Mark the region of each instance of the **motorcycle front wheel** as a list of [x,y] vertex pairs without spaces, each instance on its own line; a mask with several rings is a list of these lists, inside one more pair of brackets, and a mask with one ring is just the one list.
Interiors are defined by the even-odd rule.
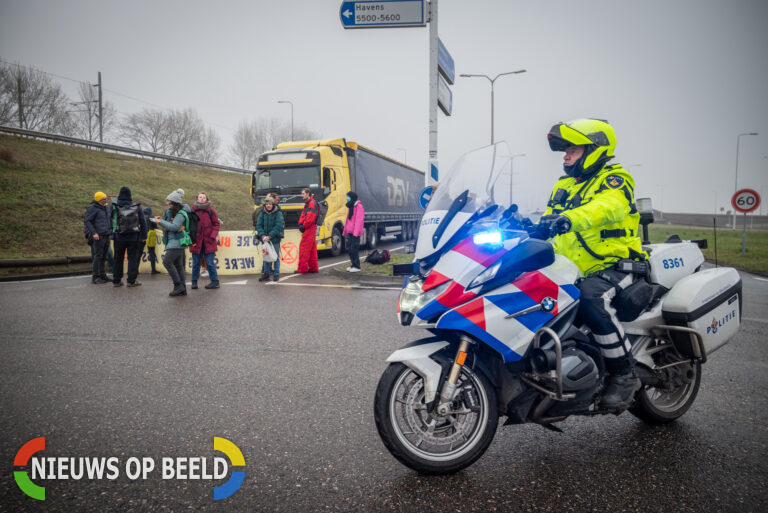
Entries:
[[415,371],[400,363],[392,363],[380,378],[375,397],[374,410],[377,428],[385,446],[401,463],[421,473],[428,474],[442,474],[456,472],[470,465],[480,458],[492,441],[498,424],[498,409],[495,390],[483,375],[463,366],[457,386],[458,393],[451,405],[451,410],[446,416],[428,412],[425,401],[424,381]]

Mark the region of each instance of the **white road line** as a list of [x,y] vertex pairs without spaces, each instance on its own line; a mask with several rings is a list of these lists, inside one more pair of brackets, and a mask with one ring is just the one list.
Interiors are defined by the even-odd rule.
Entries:
[[756,277],[753,279],[760,281],[764,281],[768,282],[768,279],[764,278]]
[[288,283],[272,282],[268,282],[267,285],[279,285],[288,286],[311,287],[336,288],[355,289],[389,290],[394,290],[399,291],[402,289],[399,287],[396,288],[392,287],[365,286],[361,285],[343,285],[321,284]]
[[747,317],[743,317],[742,320],[743,320],[768,324],[768,320],[764,319],[760,319]]

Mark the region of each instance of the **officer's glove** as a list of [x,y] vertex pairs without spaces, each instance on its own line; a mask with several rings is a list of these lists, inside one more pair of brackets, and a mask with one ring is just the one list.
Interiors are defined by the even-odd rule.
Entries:
[[570,231],[572,224],[569,218],[563,215],[558,215],[552,222],[550,228],[550,236],[554,237],[555,235],[559,235],[564,234]]
[[300,233],[302,233],[306,230],[305,229],[303,225],[299,225],[299,229]]

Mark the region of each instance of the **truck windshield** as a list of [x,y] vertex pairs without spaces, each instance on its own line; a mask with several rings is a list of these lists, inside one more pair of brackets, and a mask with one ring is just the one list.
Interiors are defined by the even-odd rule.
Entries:
[[281,189],[304,188],[304,187],[315,188],[320,188],[320,171],[318,166],[311,166],[309,167],[277,167],[266,169],[259,169],[256,182],[256,189],[270,189],[274,188]]

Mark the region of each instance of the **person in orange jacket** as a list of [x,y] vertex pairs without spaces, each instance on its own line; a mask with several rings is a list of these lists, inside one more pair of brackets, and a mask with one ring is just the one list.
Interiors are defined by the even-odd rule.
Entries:
[[316,235],[316,222],[318,215],[318,211],[317,206],[309,188],[302,189],[302,198],[305,204],[299,219],[299,229],[302,234],[299,250],[299,260],[297,272],[302,274],[307,273],[319,273],[318,265]]

